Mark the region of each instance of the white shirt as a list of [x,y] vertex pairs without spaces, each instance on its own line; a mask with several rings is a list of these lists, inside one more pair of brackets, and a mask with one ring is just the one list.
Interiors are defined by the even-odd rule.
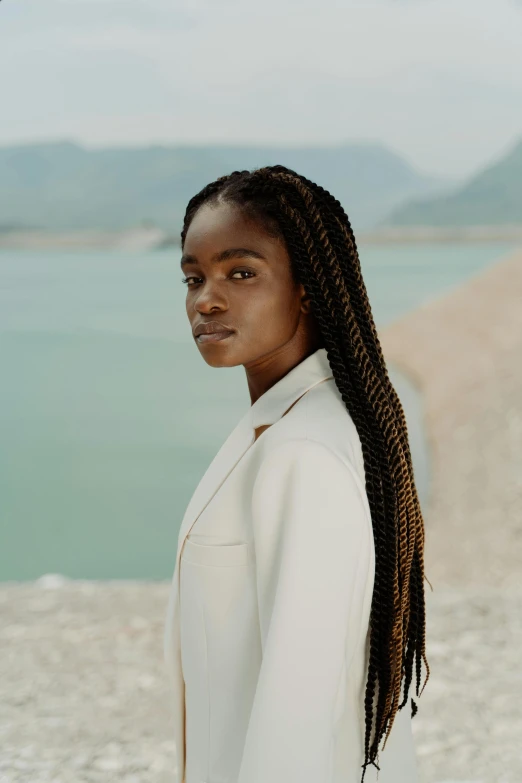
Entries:
[[[375,572],[373,531],[365,484],[363,455],[357,431],[335,384],[324,347],[303,360],[253,404],[224,443],[195,490],[182,521],[165,629],[165,658],[173,683],[174,736],[178,762],[173,783],[360,783],[364,758],[364,695],[368,665],[369,619]],[[366,770],[365,783],[418,783],[409,701],[396,715],[393,728],[379,759],[380,773],[371,765]],[[255,428],[270,425],[255,441]]]

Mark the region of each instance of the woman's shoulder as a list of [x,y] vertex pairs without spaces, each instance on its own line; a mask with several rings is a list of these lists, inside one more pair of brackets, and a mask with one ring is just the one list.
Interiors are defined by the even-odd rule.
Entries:
[[252,517],[257,539],[262,539],[268,529],[266,519],[273,518],[286,527],[299,518],[299,523],[295,530],[303,530],[306,519],[315,530],[318,516],[323,519],[323,533],[330,524],[332,532],[347,524],[351,536],[355,536],[359,542],[365,541],[371,550],[372,536],[371,512],[366,491],[365,471],[360,442],[354,423],[333,383],[326,381],[312,388],[280,419],[260,437],[256,468],[252,473]]
[[271,459],[277,454],[285,454],[290,459],[299,459],[299,455],[310,455],[314,452],[328,460],[328,455],[333,455],[350,469],[355,470],[364,486],[364,464],[360,440],[352,418],[343,401],[333,379],[328,379],[306,392],[278,422],[267,430],[262,437],[261,462]]

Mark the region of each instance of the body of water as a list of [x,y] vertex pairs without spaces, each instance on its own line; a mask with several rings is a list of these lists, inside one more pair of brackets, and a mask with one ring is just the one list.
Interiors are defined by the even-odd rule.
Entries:
[[[218,448],[250,404],[243,368],[215,369],[206,366],[192,338],[186,314],[178,251],[138,253],[0,252],[0,580],[32,579],[51,572],[79,578],[171,578],[180,521],[192,492]],[[363,272],[378,329],[428,300],[441,295],[512,250],[509,244],[408,245],[359,247]],[[429,477],[428,458],[421,425],[421,400],[406,380],[390,367],[393,380],[406,408],[416,477],[422,501]]]

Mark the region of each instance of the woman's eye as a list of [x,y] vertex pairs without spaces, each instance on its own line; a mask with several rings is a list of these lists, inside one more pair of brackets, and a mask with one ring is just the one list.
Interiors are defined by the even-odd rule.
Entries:
[[[189,287],[194,287],[192,286],[196,284],[189,284],[193,280],[198,281],[202,279],[192,276],[189,277],[185,277],[181,279],[181,282],[185,284]],[[232,277],[238,274],[243,275],[255,276],[254,273],[249,270],[236,270],[232,273]],[[245,277],[240,278],[241,279],[250,279]]]

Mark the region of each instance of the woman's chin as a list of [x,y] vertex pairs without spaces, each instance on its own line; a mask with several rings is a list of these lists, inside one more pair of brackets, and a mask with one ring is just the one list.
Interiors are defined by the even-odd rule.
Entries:
[[231,367],[243,364],[238,357],[237,348],[235,351],[232,346],[226,345],[227,341],[219,341],[217,342],[209,342],[205,344],[198,344],[197,346],[202,357],[209,366],[217,368],[222,367]]

